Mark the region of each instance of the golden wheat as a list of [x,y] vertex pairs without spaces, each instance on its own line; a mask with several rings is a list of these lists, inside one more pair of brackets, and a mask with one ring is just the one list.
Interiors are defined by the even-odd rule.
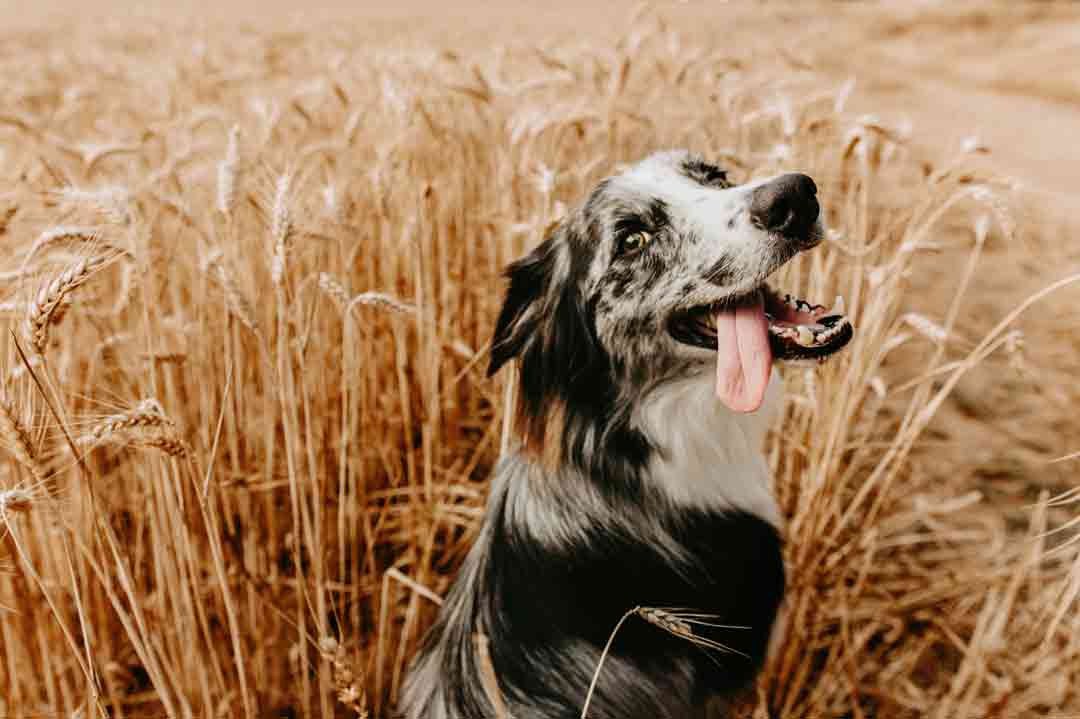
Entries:
[[0,491],[0,518],[6,521],[9,514],[24,513],[29,511],[34,501],[34,495],[29,491],[24,489],[17,488],[13,489]]
[[141,401],[131,410],[109,416],[92,426],[88,432],[77,438],[78,444],[94,446],[106,443],[114,443],[131,444],[156,448],[172,456],[183,456],[187,451],[185,443],[178,433],[175,423],[166,416],[160,402],[152,398],[148,398]]
[[344,647],[335,639],[331,637],[323,637],[319,643],[319,649],[324,659],[332,664],[333,672],[333,679],[337,692],[337,698],[340,703],[351,710],[354,714],[362,719],[367,719],[368,715],[366,693],[362,685],[357,681],[363,678],[357,676],[350,663]]
[[70,293],[90,279],[94,273],[106,264],[108,258],[103,255],[95,255],[78,260],[39,289],[28,307],[25,331],[32,347],[37,354],[44,354],[48,340],[50,326],[61,319],[63,311],[57,317],[57,312]]
[[5,399],[0,401],[0,435],[5,441],[6,445],[11,453],[20,464],[29,471],[34,479],[39,483],[43,482],[46,474],[33,447],[29,433],[11,402]]
[[259,328],[253,308],[240,289],[232,275],[224,264],[223,259],[218,252],[205,262],[203,266],[210,270],[215,278],[219,283],[223,291],[229,311],[249,329],[257,333]]
[[[797,167],[817,180],[830,233],[820,248],[793,261],[776,279],[778,287],[820,302],[841,294],[858,331],[847,351],[822,367],[783,369],[789,398],[765,449],[784,516],[789,620],[756,688],[734,715],[806,719],[830,716],[961,719],[1078,713],[1080,561],[1072,461],[1048,462],[1075,453],[1076,342],[1068,239],[983,165],[985,142],[969,139],[949,155],[921,151],[922,128],[854,113],[862,86],[817,62],[821,41],[787,54],[718,46],[710,30],[643,5],[617,43],[542,43],[538,35],[498,50],[452,48],[448,40],[392,48],[357,25],[300,19],[287,28],[258,17],[245,25],[123,19],[37,35],[12,31],[0,58],[16,81],[0,86],[0,277],[13,289],[4,299],[2,438],[12,457],[0,502],[5,524],[0,556],[15,562],[0,578],[0,714],[18,716],[288,716],[390,715],[408,662],[478,529],[491,470],[508,439],[510,383],[485,376],[486,348],[503,291],[502,268],[529,248],[605,175],[653,150],[685,145],[724,162],[736,182]],[[708,641],[707,617],[685,608],[644,608],[623,617],[688,641]],[[901,27],[948,25],[950,9],[874,10]],[[182,461],[148,452],[80,451],[101,445],[156,448]],[[786,32],[785,12],[767,7],[771,33]],[[65,464],[50,443],[80,437]],[[978,11],[954,11],[976,25]]]
[[227,217],[231,217],[234,211],[240,172],[239,148],[241,129],[239,125],[234,125],[230,130],[225,157],[218,165],[217,209]]

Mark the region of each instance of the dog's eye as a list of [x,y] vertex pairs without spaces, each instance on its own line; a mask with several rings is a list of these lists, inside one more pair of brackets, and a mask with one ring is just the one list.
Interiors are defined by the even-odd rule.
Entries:
[[637,252],[645,248],[652,239],[652,234],[642,231],[637,231],[628,235],[621,240],[620,247],[620,254]]

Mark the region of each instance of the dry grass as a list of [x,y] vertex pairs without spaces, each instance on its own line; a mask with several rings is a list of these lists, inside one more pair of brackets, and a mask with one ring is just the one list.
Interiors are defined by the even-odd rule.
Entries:
[[[686,145],[725,162],[737,180],[796,166],[818,179],[832,232],[825,245],[788,268],[779,284],[805,298],[843,297],[858,330],[851,348],[819,370],[786,369],[790,401],[767,449],[787,523],[790,592],[785,642],[742,710],[753,717],[1016,717],[1080,713],[1079,552],[1049,531],[1075,510],[1049,501],[1052,478],[1070,475],[1067,463],[1035,472],[1047,450],[1069,441],[1071,387],[1050,381],[1051,400],[1019,379],[1021,370],[1058,380],[1076,341],[1048,318],[1016,331],[1017,300],[980,293],[982,268],[1019,277],[1020,267],[997,256],[1037,257],[1037,219],[1018,221],[1007,184],[981,173],[963,152],[920,165],[900,128],[844,111],[849,88],[796,63],[750,69],[733,50],[697,43],[645,12],[614,49],[521,46],[471,54],[371,49],[339,26],[316,33],[106,26],[61,44],[31,33],[9,37],[1,61],[15,81],[0,87],[0,208],[7,329],[0,341],[5,388],[0,553],[12,569],[0,575],[0,716],[388,716],[408,660],[478,528],[489,471],[501,444],[502,388],[484,377],[486,346],[499,303],[499,271],[604,174],[657,148]],[[997,408],[1021,408],[1029,430],[1049,436],[1009,466],[1033,505],[1007,513],[980,499],[987,447],[1010,456],[1020,431],[1004,421],[979,436],[952,430],[934,418],[988,399],[959,391],[978,375],[995,379]]]

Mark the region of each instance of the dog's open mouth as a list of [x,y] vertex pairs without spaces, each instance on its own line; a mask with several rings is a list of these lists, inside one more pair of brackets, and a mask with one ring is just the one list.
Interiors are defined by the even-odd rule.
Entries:
[[685,344],[717,351],[717,395],[731,408],[737,411],[755,411],[763,400],[773,360],[824,360],[845,346],[853,337],[853,327],[840,308],[830,309],[787,295],[781,296],[763,284],[737,300],[703,306],[675,315],[668,328],[674,339]]
[[716,316],[721,313],[733,311],[742,306],[755,304],[762,296],[764,316],[768,324],[768,336],[773,360],[825,359],[846,345],[853,336],[853,329],[849,320],[842,313],[842,308],[830,309],[787,295],[781,296],[765,285],[737,301],[704,306],[676,315],[670,325],[671,335],[680,342],[712,350],[716,348],[718,343]]

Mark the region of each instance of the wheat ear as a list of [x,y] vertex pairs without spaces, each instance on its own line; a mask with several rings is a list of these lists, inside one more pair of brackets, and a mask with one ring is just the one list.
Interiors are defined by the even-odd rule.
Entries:
[[358,677],[349,662],[345,648],[334,637],[323,637],[319,642],[319,648],[323,658],[331,663],[333,670],[333,679],[339,703],[352,711],[361,719],[366,719],[369,715],[366,707],[367,701],[366,693],[362,685],[362,677]]
[[181,438],[174,422],[166,416],[157,399],[149,398],[141,401],[132,410],[107,417],[78,439],[79,444],[95,446],[105,443],[126,441],[134,444],[158,449],[172,456],[184,456],[187,452],[187,446]]
[[54,319],[54,314],[67,295],[83,284],[108,261],[107,257],[101,255],[84,258],[68,267],[50,282],[42,287],[29,306],[26,323],[26,332],[32,347],[37,354],[43,354],[48,341],[49,328]]
[[386,293],[372,292],[363,292],[351,297],[342,284],[331,274],[322,271],[319,276],[318,284],[321,290],[334,300],[342,309],[346,315],[356,306],[372,306],[403,314],[413,314],[417,310],[414,306]]
[[220,251],[217,251],[203,263],[204,270],[209,270],[221,286],[225,297],[227,306],[231,313],[253,332],[258,333],[258,324],[255,318],[253,308],[241,291],[231,274],[224,265]]
[[598,681],[601,669],[616,636],[621,627],[630,616],[636,615],[653,625],[673,635],[703,647],[747,656],[742,652],[696,634],[693,630],[692,624],[729,629],[746,629],[742,626],[717,624],[701,620],[714,616],[709,614],[655,607],[637,606],[625,612],[613,629],[602,651],[587,692],[580,719],[587,719],[587,712]]
[[239,177],[239,149],[240,129],[239,125],[234,125],[230,130],[227,148],[225,157],[218,165],[217,205],[220,212],[227,217],[231,217],[235,208],[236,193]]
[[276,183],[274,203],[271,214],[271,238],[273,242],[273,250],[271,264],[271,272],[273,284],[277,286],[281,285],[284,275],[289,241],[292,233],[292,216],[290,206],[291,176],[287,173],[280,175]]
[[44,482],[45,472],[38,460],[32,446],[29,433],[17,414],[12,404],[6,400],[0,400],[0,433],[6,441],[7,447],[16,460],[28,470],[36,482]]
[[6,519],[9,514],[25,513],[29,511],[31,506],[35,499],[35,495],[30,491],[24,488],[17,487],[12,489],[0,491],[0,519]]

